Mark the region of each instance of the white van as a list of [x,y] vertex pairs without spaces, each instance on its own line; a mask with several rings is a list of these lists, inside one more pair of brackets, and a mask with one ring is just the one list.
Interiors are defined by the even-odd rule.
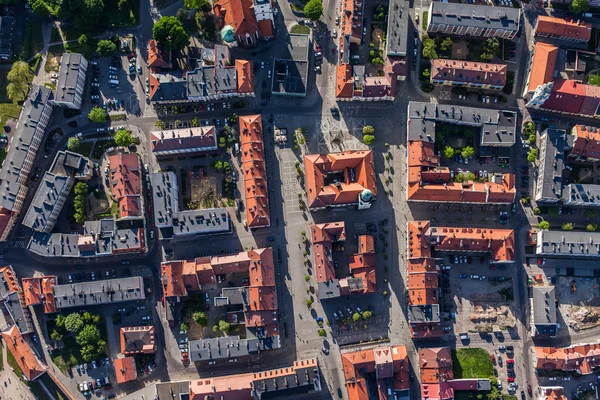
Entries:
[[119,80],[112,79],[107,82],[110,84],[119,85]]

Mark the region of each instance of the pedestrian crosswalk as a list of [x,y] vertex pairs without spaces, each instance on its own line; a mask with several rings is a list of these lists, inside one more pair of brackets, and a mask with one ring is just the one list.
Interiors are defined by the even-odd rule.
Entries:
[[24,248],[26,247],[26,243],[24,241],[20,240],[12,240],[14,241],[10,241],[8,247],[11,248]]

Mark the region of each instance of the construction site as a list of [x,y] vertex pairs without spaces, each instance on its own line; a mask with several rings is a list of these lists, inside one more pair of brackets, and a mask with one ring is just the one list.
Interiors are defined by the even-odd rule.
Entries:
[[567,326],[575,331],[587,329],[600,325],[600,296],[597,278],[593,277],[580,277],[558,276],[556,283],[556,291],[557,301],[559,305],[559,311],[565,320]]

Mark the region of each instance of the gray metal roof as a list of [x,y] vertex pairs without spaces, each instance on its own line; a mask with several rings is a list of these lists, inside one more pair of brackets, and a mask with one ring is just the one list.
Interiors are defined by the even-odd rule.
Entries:
[[243,357],[253,353],[260,351],[280,348],[279,336],[270,337],[265,339],[240,339],[239,336],[227,336],[225,337],[213,338],[189,341],[189,348],[190,358],[192,362],[205,361],[220,359]]
[[34,232],[28,245],[28,250],[38,255],[45,257],[79,257],[79,251],[77,245],[79,235],[75,234],[49,233],[44,233]]
[[320,300],[323,300],[333,298],[339,298],[341,294],[340,292],[340,288],[338,279],[336,279],[326,282],[318,282],[318,296]]
[[260,372],[255,374],[255,378],[253,382],[253,393],[255,398],[263,400],[274,398],[281,398],[290,397],[310,391],[320,389],[320,375],[318,366],[308,366],[304,367],[298,367],[294,369],[294,374],[284,375],[286,374],[279,374],[275,376],[270,375],[269,371]]
[[410,121],[408,128],[408,139],[435,142],[435,131],[437,123],[445,123],[475,127],[480,129],[480,146],[509,147],[515,143],[516,137],[517,122],[516,113],[512,111],[478,108],[454,105],[419,102],[410,102],[408,110]]
[[155,225],[162,230],[164,237],[176,236],[199,235],[230,232],[230,227],[229,214],[226,208],[206,209],[182,211],[179,210],[179,190],[175,172],[166,171],[168,172],[157,172],[152,174],[152,183]]
[[56,307],[59,309],[74,307],[81,307],[129,301],[145,300],[145,295],[143,279],[141,276],[134,276],[124,278],[74,283],[54,286],[53,291],[55,298]]
[[408,306],[408,319],[409,323],[440,322],[440,310],[438,304],[433,304],[431,305],[418,305]]
[[555,287],[553,286],[532,286],[532,293],[533,317],[533,322],[539,335],[546,335],[555,336],[557,329],[557,315],[555,303],[556,298]]
[[39,145],[43,142],[46,127],[52,113],[52,91],[47,87],[32,85],[28,96],[24,103],[15,131],[10,142],[5,160],[0,171],[0,206],[8,211],[19,212],[22,204],[15,204],[18,193],[27,194],[27,185],[18,182],[27,182],[32,164],[24,161],[29,157],[30,161],[36,158]]
[[596,206],[600,205],[600,185],[588,184],[570,184],[564,186],[562,192],[562,198],[565,205],[588,206]]
[[430,6],[429,18],[432,24],[440,24],[452,26],[460,26],[489,29],[493,29],[513,31],[518,31],[521,13],[519,9],[511,7],[495,7],[484,5],[476,5],[464,3],[452,3],[432,2]]
[[274,59],[273,66],[273,78],[272,89],[273,93],[283,94],[288,93],[298,95],[305,95],[307,90],[308,62],[308,55],[310,43],[308,35],[298,34],[290,34],[287,46],[287,54],[283,57]]
[[562,196],[562,174],[564,167],[564,154],[566,142],[566,135],[565,131],[548,128],[540,137],[539,155],[540,165],[538,169],[538,174],[535,198],[538,201],[549,201],[554,202],[559,201]]
[[60,102],[72,103],[79,107],[81,103],[81,97],[83,90],[81,89],[79,95],[77,92],[78,81],[82,81],[85,82],[85,75],[87,68],[87,61],[83,55],[75,53],[63,53],[61,57],[61,61],[56,89],[55,101]]
[[391,0],[389,4],[387,37],[386,44],[386,50],[387,56],[406,56],[407,52],[408,29],[409,23],[409,2],[405,0]]
[[21,334],[25,334],[31,332],[32,329],[29,312],[25,309],[24,310],[23,304],[20,300],[20,295],[16,292],[12,292],[5,298],[3,303],[13,322],[17,327]]
[[541,255],[581,258],[586,257],[600,257],[600,232],[568,231],[556,231],[542,230],[537,233],[537,241],[536,254]]

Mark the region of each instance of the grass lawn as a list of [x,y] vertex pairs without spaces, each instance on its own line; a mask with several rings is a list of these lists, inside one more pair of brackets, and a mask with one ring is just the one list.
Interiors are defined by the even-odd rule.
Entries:
[[22,371],[16,360],[13,355],[10,351],[8,351],[7,356],[7,361],[9,365],[17,376],[20,379],[22,375]]
[[310,28],[306,26],[300,25],[298,25],[298,24],[291,27],[290,33],[297,34],[310,34]]
[[9,118],[18,119],[22,107],[18,104],[10,103],[0,103],[0,126],[4,126]]
[[[56,400],[69,400],[66,396],[60,389],[56,384],[50,377],[47,373],[40,378],[40,379],[45,386],[52,395]],[[46,397],[48,396],[43,396]]]
[[600,76],[598,75],[591,74],[588,76],[588,80],[587,82],[588,84],[596,86],[600,86]]
[[74,337],[70,336],[63,339],[64,347],[54,350],[51,355],[54,363],[58,366],[61,371],[66,375],[68,367],[73,367],[76,365],[83,363],[79,347]]
[[482,378],[488,378],[493,377],[493,366],[490,357],[490,355],[486,350],[478,348],[464,348],[453,351],[453,370],[455,379]]
[[[63,36],[66,41],[72,40],[76,40],[83,34],[88,34],[93,36],[97,36],[103,32],[103,29],[98,27],[87,27],[83,29],[79,29],[72,25],[70,26],[62,26],[61,24],[61,29]],[[76,42],[72,43],[76,45]]]

